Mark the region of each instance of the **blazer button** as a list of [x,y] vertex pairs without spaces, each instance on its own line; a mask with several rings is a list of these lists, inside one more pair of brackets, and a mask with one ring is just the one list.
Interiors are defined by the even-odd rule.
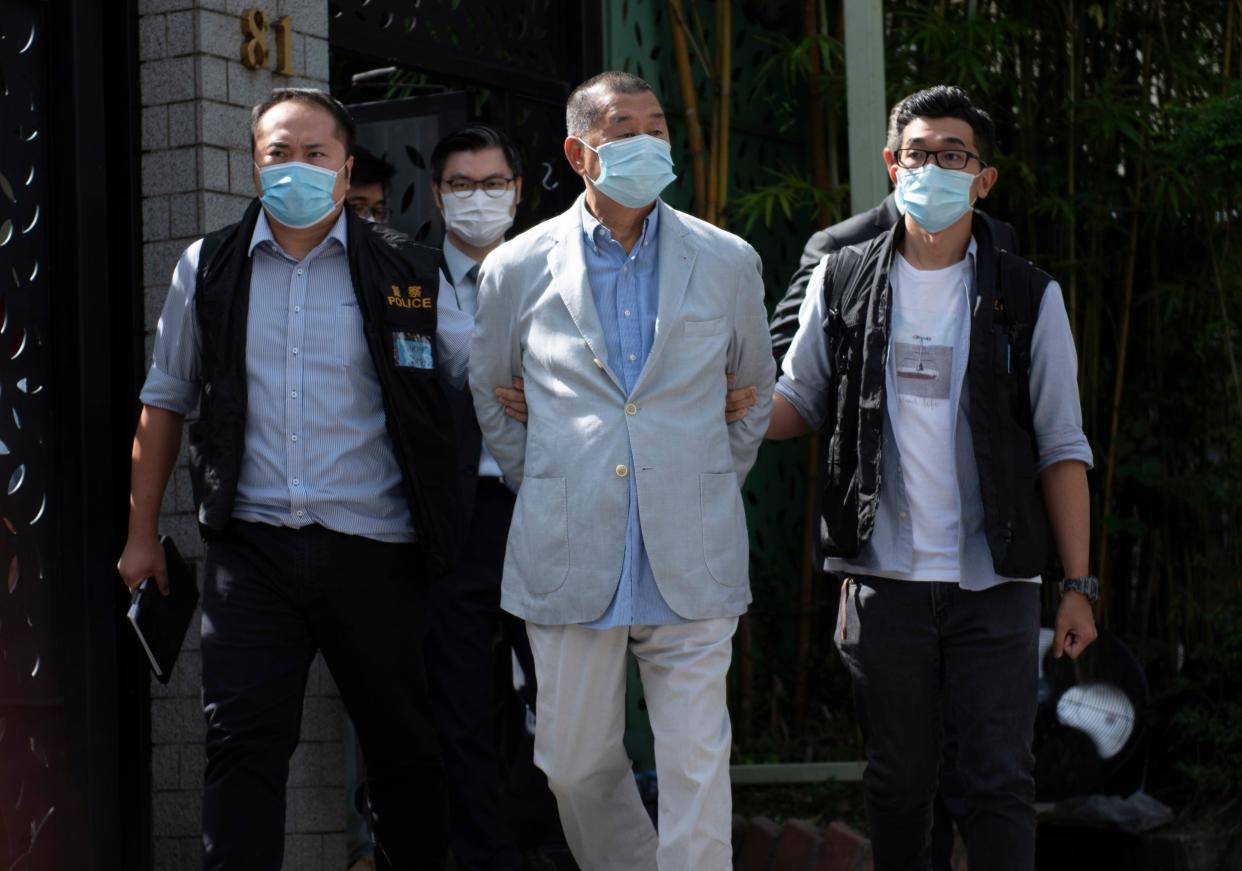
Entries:
[[618,477],[623,478],[628,475],[628,470],[627,466],[623,464],[616,465],[615,472]]
[[638,410],[636,404],[630,403],[625,406],[625,410],[626,414],[632,416],[636,414]]

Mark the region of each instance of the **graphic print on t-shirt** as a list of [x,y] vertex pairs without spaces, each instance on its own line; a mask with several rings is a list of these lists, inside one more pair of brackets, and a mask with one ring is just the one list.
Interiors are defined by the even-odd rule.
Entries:
[[956,325],[953,311],[935,312],[908,308],[893,311],[893,342],[894,370],[897,391],[904,401],[931,400],[949,400],[950,393]]

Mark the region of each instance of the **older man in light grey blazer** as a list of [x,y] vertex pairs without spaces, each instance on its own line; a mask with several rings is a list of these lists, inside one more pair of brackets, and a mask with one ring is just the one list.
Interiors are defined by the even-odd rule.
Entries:
[[[470,373],[478,419],[490,449],[518,494],[505,561],[501,606],[527,621],[539,684],[535,755],[556,796],[570,847],[583,869],[724,871],[731,868],[729,764],[731,737],[724,686],[737,619],[749,604],[747,531],[740,489],[766,429],[774,374],[758,256],[745,241],[659,202],[658,194],[674,177],[664,112],[646,81],[611,71],[580,85],[568,100],[565,155],[586,186],[574,208],[499,247],[483,264]],[[623,744],[626,649],[637,656],[655,738],[660,801],[658,838],[642,806]],[[729,372],[758,391],[759,402],[739,421],[727,424],[723,412]],[[525,426],[506,413],[494,388],[524,377],[529,416]]]

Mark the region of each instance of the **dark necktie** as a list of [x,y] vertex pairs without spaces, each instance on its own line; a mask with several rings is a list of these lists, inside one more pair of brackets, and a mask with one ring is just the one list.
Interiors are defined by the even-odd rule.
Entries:
[[477,282],[480,266],[476,264],[467,271],[464,276],[463,286],[458,288],[458,298],[462,309],[473,316],[477,311]]

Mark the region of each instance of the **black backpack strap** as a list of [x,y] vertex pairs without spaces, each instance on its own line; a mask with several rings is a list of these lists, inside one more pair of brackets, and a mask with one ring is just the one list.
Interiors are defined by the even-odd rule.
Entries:
[[840,312],[845,291],[853,285],[855,277],[865,259],[865,253],[871,245],[876,244],[874,240],[869,243],[845,247],[825,255],[826,266],[824,274],[822,287],[814,290],[825,295],[825,314]]

